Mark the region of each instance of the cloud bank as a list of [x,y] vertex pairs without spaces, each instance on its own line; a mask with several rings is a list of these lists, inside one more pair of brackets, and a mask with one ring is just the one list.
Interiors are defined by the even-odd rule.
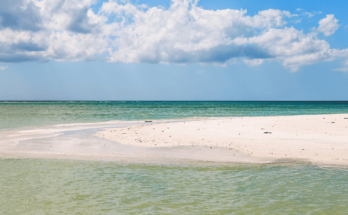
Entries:
[[170,7],[166,9],[159,7],[152,7],[111,0],[104,2],[97,12],[92,11],[94,0],[1,0],[0,5],[0,62],[40,61],[44,62],[49,60],[64,61],[86,61],[101,59],[109,62],[138,63],[190,64],[194,63],[223,65],[235,60],[242,60],[251,66],[259,65],[266,61],[276,60],[293,71],[297,71],[301,66],[348,57],[348,50],[331,49],[327,41],[318,38],[318,33],[322,32],[326,36],[333,35],[339,26],[337,19],[331,14],[319,21],[317,30],[306,34],[292,27],[287,27],[287,20],[296,15],[286,11],[272,9],[261,11],[254,16],[246,15],[247,11],[230,9],[218,10],[206,10],[198,6],[198,1],[188,0],[172,0]]

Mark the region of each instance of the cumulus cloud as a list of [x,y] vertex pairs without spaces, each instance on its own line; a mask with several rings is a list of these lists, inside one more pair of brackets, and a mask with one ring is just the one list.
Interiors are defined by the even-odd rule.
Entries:
[[8,68],[7,66],[0,66],[0,70],[4,70]]
[[37,31],[41,29],[42,25],[42,16],[40,16],[40,8],[36,6],[35,1],[23,0],[0,0],[0,29],[9,28],[19,30],[26,30]]
[[[111,0],[104,2],[98,12],[92,12],[93,0],[2,0],[0,4],[0,62],[37,61],[45,62],[49,60],[66,61],[76,61],[100,59],[111,62],[136,63],[163,63],[188,64],[193,63],[222,65],[239,59],[249,65],[254,66],[260,65],[266,60],[274,60],[282,62],[285,67],[289,68],[293,71],[297,71],[301,66],[348,56],[346,50],[330,49],[330,45],[324,40],[317,39],[316,31],[306,34],[292,27],[287,27],[287,19],[296,16],[287,11],[272,9],[261,11],[253,16],[248,16],[246,10],[225,9],[221,10],[207,10],[198,6],[198,0],[172,0],[169,8],[153,7],[132,4],[127,1],[119,1]],[[332,35],[336,29],[338,20],[330,15],[320,21],[317,30],[327,35]]]
[[329,36],[335,33],[335,31],[339,28],[338,19],[335,18],[333,14],[327,14],[326,17],[320,20],[319,23],[318,31],[324,33],[325,36]]
[[339,57],[343,57],[348,56],[348,49],[342,50],[330,49],[330,45],[324,40],[320,40],[317,38],[315,33],[305,34],[301,31],[299,31],[292,27],[290,28],[286,27],[282,29],[269,29],[261,35],[247,38],[240,37],[235,39],[234,42],[239,45],[254,44],[264,49],[272,56],[276,59],[282,60],[284,66],[291,69],[293,71],[297,71],[301,65],[308,65],[320,62],[333,60]]

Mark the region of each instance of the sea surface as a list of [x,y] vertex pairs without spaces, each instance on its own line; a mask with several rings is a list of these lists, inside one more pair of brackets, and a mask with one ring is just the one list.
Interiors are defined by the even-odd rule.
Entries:
[[326,168],[308,165],[289,165],[281,166],[253,165],[235,166],[169,165],[123,164],[111,162],[62,160],[18,159],[1,159],[0,164],[0,214],[7,214],[347,214],[348,208],[348,170],[338,168]]
[[263,101],[259,102],[255,101],[158,101],[90,101],[71,101],[69,102],[53,101],[51,102],[0,102],[0,129],[5,129],[32,126],[41,126],[70,123],[83,122],[101,122],[115,120],[124,120],[128,121],[133,120],[160,119],[179,119],[197,117],[219,117],[242,116],[268,116],[291,115],[303,115],[348,113],[348,101],[327,102],[317,101],[302,101],[298,102],[294,101],[287,102],[277,101]]
[[[16,158],[0,158],[0,214],[348,214],[348,167],[318,166],[303,162],[271,164],[241,164],[197,161],[167,162],[162,160],[151,162],[108,161],[68,159]],[[57,124],[102,122],[117,120],[128,121],[165,119],[179,119],[202,117],[260,116],[348,113],[348,102],[0,102],[0,139],[3,132],[38,130],[50,131]],[[41,149],[58,142],[62,145],[76,143],[77,138],[86,141],[93,138],[86,135],[90,131],[80,124],[85,130],[77,131],[71,130],[75,125],[64,127],[66,134],[55,137],[26,140],[18,140],[15,147],[22,148],[27,144]],[[99,142],[95,136],[93,142]]]

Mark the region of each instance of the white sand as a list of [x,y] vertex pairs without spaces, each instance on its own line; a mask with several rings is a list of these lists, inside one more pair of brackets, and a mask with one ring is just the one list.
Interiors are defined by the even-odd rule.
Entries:
[[[158,147],[189,146],[193,147],[202,146],[216,148],[224,148],[227,150],[237,150],[240,152],[249,154],[252,158],[269,159],[303,159],[320,164],[331,164],[348,165],[348,114],[335,114],[333,115],[316,115],[294,116],[264,117],[251,117],[229,118],[211,119],[195,121],[178,122],[174,122],[159,124],[152,124],[122,128],[107,129],[96,134],[97,136],[124,144],[145,147]],[[263,132],[272,132],[270,135]]]

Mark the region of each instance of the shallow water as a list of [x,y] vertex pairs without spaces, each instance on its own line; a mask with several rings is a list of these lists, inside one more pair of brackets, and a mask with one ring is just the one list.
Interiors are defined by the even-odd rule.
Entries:
[[[0,200],[0,214],[192,214],[346,214],[348,210],[348,169],[335,167],[321,167],[297,162],[279,163],[271,165],[237,164],[229,163],[236,159],[240,162],[249,158],[231,151],[216,149],[191,149],[178,147],[170,149],[146,149],[119,144],[92,136],[93,132],[106,127],[127,126],[125,122],[106,122],[112,120],[176,119],[180,118],[197,117],[255,116],[348,113],[348,102],[13,102],[0,102],[0,158]],[[105,123],[50,126],[59,124],[104,121]],[[131,123],[141,125],[141,121]],[[23,157],[18,159],[3,157]]]
[[166,121],[148,123],[140,122],[123,122],[113,121],[115,122],[95,123],[87,123],[71,124],[52,126],[47,126],[44,128],[35,128],[20,130],[0,131],[0,157],[7,158],[50,158],[107,161],[125,161],[133,163],[179,163],[187,163],[187,160],[244,163],[268,163],[272,161],[268,159],[256,159],[245,153],[240,152],[224,147],[196,146],[180,146],[147,148],[122,144],[96,136],[95,133],[109,127],[115,128],[133,126],[138,126],[161,123],[165,123]]
[[162,165],[130,164],[115,162],[107,162],[64,160],[18,159],[0,159],[0,166],[0,214],[135,214],[224,214],[228,213],[241,214],[345,214],[348,210],[348,173],[347,169],[331,168],[322,168],[317,166],[303,165],[270,166],[264,165],[199,166],[195,165]]

